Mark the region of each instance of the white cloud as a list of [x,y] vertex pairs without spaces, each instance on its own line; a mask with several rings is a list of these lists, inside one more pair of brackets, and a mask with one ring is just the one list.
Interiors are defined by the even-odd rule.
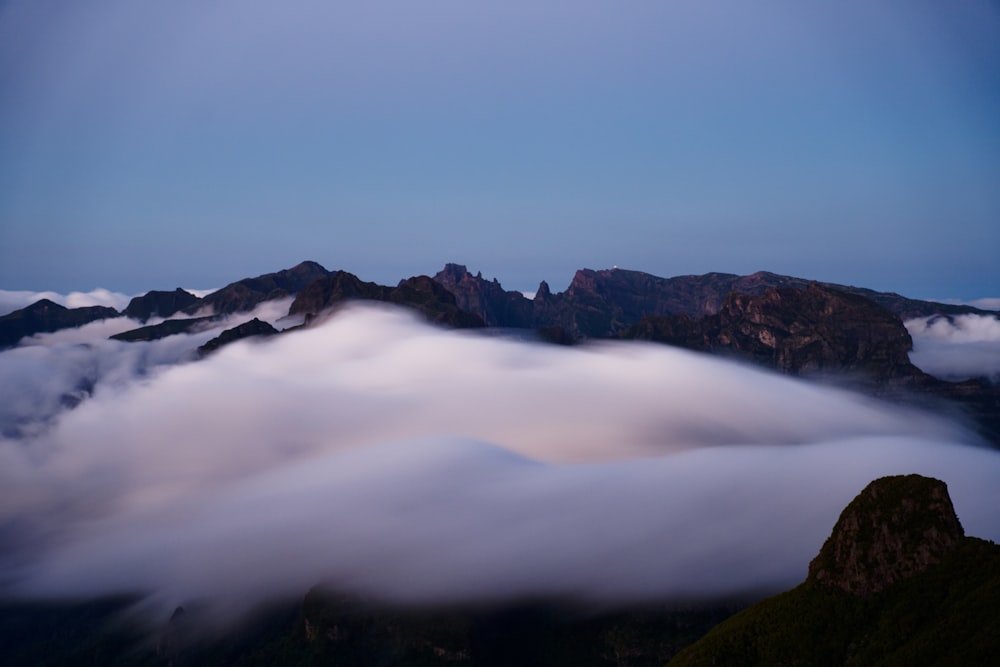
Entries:
[[961,380],[973,377],[988,377],[1000,381],[1000,319],[993,316],[969,315],[959,315],[951,317],[939,316],[909,320],[905,324],[914,342],[914,348],[910,355],[911,362],[929,374],[948,380]]
[[39,292],[18,290],[0,290],[0,315],[4,315],[27,306],[41,299],[47,299],[69,308],[75,308],[91,306],[105,306],[114,308],[120,311],[126,307],[131,297],[125,294],[101,288],[97,288],[89,292],[72,292],[65,294],[48,291]]
[[0,523],[18,527],[4,573],[22,593],[37,595],[91,594],[146,589],[168,605],[198,597],[232,612],[277,595],[299,595],[320,580],[385,596],[420,600],[553,593],[619,601],[665,596],[708,596],[785,587],[799,580],[845,504],[874,476],[918,471],[947,481],[968,532],[997,540],[1000,453],[963,444],[973,437],[928,415],[893,408],[862,397],[664,346],[632,344],[563,348],[439,330],[396,310],[353,306],[314,328],[259,342],[232,344],[207,359],[105,388],[38,437],[0,442]]

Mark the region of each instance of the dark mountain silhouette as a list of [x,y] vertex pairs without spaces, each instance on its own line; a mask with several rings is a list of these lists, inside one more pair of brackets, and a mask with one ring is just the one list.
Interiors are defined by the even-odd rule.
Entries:
[[249,311],[262,302],[294,295],[315,280],[326,276],[330,273],[321,265],[312,261],[305,261],[291,268],[251,278],[246,278],[228,285],[212,293],[183,309],[186,314],[193,315],[206,308],[211,308],[214,315],[229,314]]
[[542,280],[533,301],[518,292],[504,290],[496,280],[486,281],[478,274],[474,276],[462,264],[448,264],[434,279],[453,292],[460,307],[481,317],[488,326],[508,327],[561,328],[575,339],[613,336],[649,316],[684,315],[694,319],[719,313],[732,292],[757,297],[776,287],[804,289],[812,285],[865,298],[876,303],[903,319],[937,314],[952,315],[965,313],[990,314],[974,307],[916,300],[862,288],[813,281],[766,272],[759,272],[745,276],[725,273],[714,273],[663,278],[646,273],[622,269],[599,270],[583,269],[577,271],[567,290],[560,293],[552,293],[547,283]]
[[1000,651],[1000,605],[1000,545],[965,536],[943,482],[915,475],[882,478],[871,483],[843,512],[827,541],[810,565],[807,580],[795,589],[768,599],[733,616],[677,656],[669,665],[922,665],[992,665]]
[[473,328],[484,326],[480,316],[462,310],[456,303],[456,297],[444,287],[427,276],[417,276],[401,281],[395,288],[362,281],[354,275],[343,271],[337,271],[312,283],[299,293],[289,308],[289,315],[304,315],[308,319],[350,301],[378,301],[405,306],[416,310],[433,322],[457,328]]
[[180,288],[170,291],[151,291],[142,296],[134,297],[122,313],[126,316],[144,322],[153,317],[167,318],[184,309],[191,306],[199,300],[196,296]]
[[899,317],[867,298],[814,284],[802,288],[774,287],[759,295],[731,292],[717,313],[695,319],[686,315],[645,317],[619,334],[619,338],[650,340],[701,351],[734,353],[785,373],[799,375],[828,371],[840,372],[860,372],[877,380],[918,376],[922,373],[909,362],[908,353],[912,348],[912,340]]
[[491,281],[484,280],[480,272],[473,276],[464,265],[450,263],[434,276],[434,280],[453,294],[457,304],[462,310],[480,316],[487,327],[531,328],[534,324],[533,303],[520,292],[504,290],[495,278]]
[[218,336],[210,340],[198,348],[197,353],[202,356],[215,351],[224,346],[236,341],[253,337],[266,337],[278,334],[278,330],[266,322],[254,318],[235,327],[225,330]]
[[0,348],[14,346],[24,337],[40,333],[50,333],[66,328],[78,327],[94,321],[118,317],[119,313],[114,308],[99,306],[76,308],[67,308],[47,299],[42,299],[24,308],[14,311],[0,318]]
[[217,319],[213,316],[177,319],[169,319],[155,325],[149,325],[126,331],[110,336],[110,339],[128,342],[136,342],[158,340],[172,335],[194,333],[210,328]]

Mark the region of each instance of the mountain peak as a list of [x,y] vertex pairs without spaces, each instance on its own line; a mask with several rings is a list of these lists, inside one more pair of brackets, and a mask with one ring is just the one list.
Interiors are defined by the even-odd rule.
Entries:
[[884,477],[872,482],[844,509],[831,534],[809,567],[809,579],[821,584],[835,587],[861,597],[868,597],[902,580],[924,571],[944,558],[964,538],[964,531],[956,515],[945,482],[911,473],[911,475]]

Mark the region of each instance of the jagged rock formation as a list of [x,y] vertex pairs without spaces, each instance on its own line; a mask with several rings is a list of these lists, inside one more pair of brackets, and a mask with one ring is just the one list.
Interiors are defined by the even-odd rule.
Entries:
[[173,319],[166,320],[158,324],[141,327],[123,332],[110,336],[110,339],[128,342],[137,342],[157,340],[173,335],[199,332],[211,327],[212,323],[216,321],[216,317],[211,316],[193,318]]
[[943,482],[916,475],[884,477],[871,483],[845,509],[818,556],[811,563],[806,581],[792,590],[766,600],[733,616],[676,656],[668,665],[844,665],[869,666],[914,665],[939,666],[992,664],[1000,650],[1000,605],[1000,546],[964,535]]
[[50,333],[61,329],[81,326],[94,321],[118,317],[120,312],[111,307],[95,306],[69,309],[48,299],[42,299],[24,308],[14,311],[0,318],[0,348],[16,345],[22,338],[39,333]]
[[945,482],[916,475],[883,478],[873,481],[845,508],[826,543],[809,567],[809,579],[821,584],[836,587],[854,595],[871,596],[942,561],[964,536],[964,531],[956,515]]
[[289,315],[304,315],[308,319],[347,301],[356,300],[368,300],[392,303],[415,309],[434,322],[458,328],[483,327],[483,320],[477,315],[464,311],[457,306],[455,296],[428,276],[417,276],[402,281],[395,288],[362,281],[354,275],[343,271],[336,271],[328,276],[314,281],[298,294],[289,309]]
[[218,336],[210,340],[198,348],[197,352],[200,356],[204,356],[224,346],[236,341],[251,337],[265,337],[275,335],[279,333],[271,324],[254,318],[235,327],[225,330]]
[[921,372],[909,362],[908,353],[912,347],[912,339],[899,318],[866,298],[813,284],[800,289],[784,287],[771,288],[759,296],[731,292],[716,314],[694,319],[685,315],[648,317],[622,332],[620,338],[650,340],[702,351],[731,352],[792,375],[799,375],[823,371],[842,372],[862,372],[869,378],[880,379],[918,376]]
[[529,328],[533,326],[533,303],[519,292],[504,290],[495,277],[491,282],[483,279],[481,273],[473,276],[464,265],[450,263],[434,276],[434,280],[445,288],[455,296],[456,305],[462,310],[479,316],[488,327],[498,327]]
[[292,268],[234,282],[186,307],[183,312],[192,315],[209,307],[215,315],[250,311],[257,305],[263,302],[286,297],[298,293],[310,283],[329,274],[325,268],[313,261],[305,261]]
[[682,315],[695,319],[719,313],[732,292],[757,297],[777,287],[805,289],[812,285],[842,293],[851,294],[873,301],[904,319],[935,314],[987,313],[976,308],[907,299],[896,294],[828,283],[820,283],[763,271],[745,276],[723,273],[713,273],[662,278],[645,273],[615,268],[597,271],[582,269],[576,273],[566,292],[553,294],[544,282],[539,287],[534,303],[533,326],[561,326],[577,338],[611,336],[649,316]]
[[191,306],[199,300],[197,296],[177,287],[174,291],[149,291],[145,295],[134,297],[122,313],[124,315],[144,323],[153,317],[167,318],[181,310]]

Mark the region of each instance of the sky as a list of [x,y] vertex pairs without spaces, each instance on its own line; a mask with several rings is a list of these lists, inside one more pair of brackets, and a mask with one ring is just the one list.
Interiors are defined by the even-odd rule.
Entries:
[[102,288],[128,294],[180,286],[209,288],[311,259],[383,284],[438,271],[447,261],[463,263],[512,289],[534,290],[542,279],[562,291],[576,269],[618,266],[662,275],[765,270],[936,299],[997,297],[1000,270],[1000,4],[986,0],[807,3],[791,2],[424,2],[170,2],[14,0],[0,4],[0,289],[69,292]]

